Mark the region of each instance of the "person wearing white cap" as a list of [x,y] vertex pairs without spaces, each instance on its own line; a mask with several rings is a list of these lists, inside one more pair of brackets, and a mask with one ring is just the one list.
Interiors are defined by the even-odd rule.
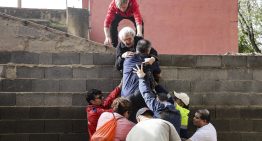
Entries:
[[181,138],[187,139],[189,138],[187,129],[188,123],[188,116],[190,111],[189,110],[189,103],[190,99],[188,95],[185,93],[178,93],[174,91],[174,96],[175,106],[178,111],[180,111],[181,116],[181,120],[180,135]]

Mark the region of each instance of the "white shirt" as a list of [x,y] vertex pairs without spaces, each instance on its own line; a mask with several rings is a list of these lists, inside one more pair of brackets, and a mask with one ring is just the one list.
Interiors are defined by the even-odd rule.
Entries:
[[198,129],[197,130],[190,139],[192,140],[190,141],[217,141],[217,133],[215,127],[210,123]]
[[144,120],[136,124],[127,135],[126,141],[181,141],[181,140],[176,130],[173,125],[169,122],[161,119],[147,119],[149,120]]

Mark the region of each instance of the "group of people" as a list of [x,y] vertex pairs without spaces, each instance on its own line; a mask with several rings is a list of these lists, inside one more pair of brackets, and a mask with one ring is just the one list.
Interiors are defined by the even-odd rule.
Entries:
[[[143,22],[138,5],[136,0],[113,0],[110,5],[104,24],[105,40],[104,44],[116,47],[116,61],[115,65],[117,70],[121,73],[122,77],[121,83],[104,99],[103,94],[100,90],[96,89],[88,90],[86,98],[88,105],[86,109],[88,122],[88,131],[91,141],[96,139],[93,138],[106,124],[111,123],[112,119],[115,119],[114,125],[113,139],[117,141],[144,141],[148,140],[163,141],[178,141],[182,140],[191,141],[217,141],[217,135],[214,127],[210,122],[210,112],[206,109],[197,110],[193,119],[193,124],[197,126],[198,130],[190,138],[187,131],[190,97],[185,93],[169,92],[159,84],[161,70],[159,64],[158,53],[151,45],[150,41],[143,38]],[[119,22],[123,19],[129,19],[135,24],[136,32],[130,27],[125,27],[121,29],[119,33],[117,29]]]

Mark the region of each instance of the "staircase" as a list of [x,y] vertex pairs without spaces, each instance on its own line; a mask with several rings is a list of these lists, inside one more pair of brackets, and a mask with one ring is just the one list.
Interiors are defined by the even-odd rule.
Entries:
[[[1,52],[0,63],[1,72],[0,93],[0,113],[1,117],[0,124],[0,136],[1,141],[25,139],[29,141],[40,140],[44,140],[65,141],[69,140],[80,141],[87,140],[86,118],[85,107],[87,103],[85,101],[85,91],[92,88],[98,88],[105,92],[105,95],[115,87],[120,82],[120,74],[113,68],[114,58],[114,54],[84,53],[74,53],[70,52],[52,53],[10,52]],[[195,111],[200,108],[206,108],[210,110],[212,115],[212,120],[218,132],[218,140],[223,141],[236,140],[240,141],[253,140],[261,140],[262,124],[262,99],[261,74],[262,58],[259,56],[195,56],[161,55],[160,60],[163,72],[163,79],[161,83],[170,90],[182,91],[188,93],[191,99],[191,120]],[[194,128],[190,122],[190,131],[194,132]]]
[[87,126],[85,108],[86,104],[85,97],[86,90],[93,88],[98,88],[106,92],[112,90],[120,81],[119,73],[115,71],[111,64],[114,59],[112,54],[92,54],[70,53],[41,53],[19,52],[1,52],[0,67],[1,67],[0,96],[0,113],[1,117],[0,124],[0,137],[1,141],[11,140],[15,139],[18,140],[25,139],[29,141],[39,140],[48,141],[80,141],[87,140]]
[[[99,44],[36,24],[5,15],[0,14],[0,30],[5,32],[5,34],[0,34],[0,141],[88,141],[87,126],[85,108],[86,104],[85,97],[86,90],[93,88],[101,89],[105,95],[113,89],[119,82],[121,78],[119,74],[113,67],[114,61],[114,50],[106,48]],[[188,93],[191,99],[190,104],[191,112],[190,119],[196,110],[200,108],[206,108],[211,111],[212,121],[218,132],[218,141],[230,141],[234,140],[241,141],[261,141],[262,137],[262,56],[198,55],[160,55],[160,60],[162,72],[162,77],[161,84],[171,91],[184,92]],[[190,120],[189,130],[192,134],[195,130]]]

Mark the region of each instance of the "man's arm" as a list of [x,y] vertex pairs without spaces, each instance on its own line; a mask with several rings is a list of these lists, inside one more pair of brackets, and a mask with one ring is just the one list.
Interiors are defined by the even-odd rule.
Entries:
[[150,56],[153,57],[155,57],[156,60],[158,60],[158,55],[157,51],[153,48],[151,48],[150,52]]
[[161,103],[158,101],[157,100],[154,93],[151,90],[144,79],[139,79],[139,89],[141,94],[145,101],[145,102],[149,108],[150,109],[155,112],[161,111],[161,110],[165,108],[165,105]]
[[142,25],[142,18],[139,8],[139,6],[136,0],[134,0],[133,3],[133,14],[137,25],[136,29],[137,27],[137,36],[143,36],[142,29],[143,28]]
[[112,42],[109,28],[111,24],[113,19],[114,19],[116,8],[114,1],[112,1],[109,6],[106,17],[104,21],[104,29],[105,39],[104,44],[107,45],[111,45],[111,41]]
[[121,92],[121,88],[122,82],[107,96],[103,103],[103,107],[108,108],[109,108],[114,100],[115,99],[116,99]]
[[155,112],[158,112],[165,108],[165,105],[158,101],[157,100],[154,93],[152,91],[148,85],[144,78],[145,74],[143,71],[143,64],[141,64],[141,68],[138,67],[138,65],[137,65],[137,69],[134,69],[137,74],[139,78],[139,89],[141,94],[145,101],[145,102],[149,108],[150,109]]
[[110,34],[109,28],[108,27],[104,27],[104,31],[105,37],[104,45],[106,45],[110,46],[112,44],[112,40]]

